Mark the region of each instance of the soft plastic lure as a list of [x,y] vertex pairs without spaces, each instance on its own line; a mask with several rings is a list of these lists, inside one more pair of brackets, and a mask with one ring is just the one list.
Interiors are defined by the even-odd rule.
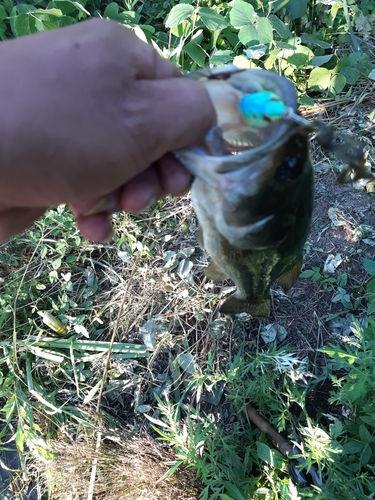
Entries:
[[293,109],[284,104],[278,95],[270,91],[261,91],[245,95],[240,101],[239,106],[239,111],[248,125],[254,127],[262,127],[268,125],[273,122],[283,118],[289,119],[305,126],[311,126],[310,122],[302,117],[294,113]]
[[41,317],[44,324],[45,324],[49,327],[55,332],[59,335],[62,336],[66,335],[68,332],[68,330],[65,324],[59,319],[53,316],[50,312],[44,311],[38,311],[38,313]]

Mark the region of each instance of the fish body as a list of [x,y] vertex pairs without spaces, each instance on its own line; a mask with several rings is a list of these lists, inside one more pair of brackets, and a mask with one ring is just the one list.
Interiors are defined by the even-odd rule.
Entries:
[[309,232],[313,203],[313,171],[309,156],[307,134],[302,134],[299,126],[284,117],[259,126],[259,122],[250,127],[238,111],[241,95],[263,91],[275,92],[285,105],[297,112],[297,104],[294,86],[284,78],[264,70],[224,71],[225,78],[221,81],[216,72],[212,81],[208,76],[205,83],[217,112],[218,124],[209,132],[203,145],[176,151],[177,158],[196,176],[192,188],[192,197],[200,228],[200,243],[213,260],[205,273],[212,279],[230,278],[235,284],[238,290],[225,301],[220,310],[224,313],[231,314],[246,312],[254,316],[267,316],[270,312],[270,287],[277,278],[286,291],[292,287],[301,269],[303,247]]

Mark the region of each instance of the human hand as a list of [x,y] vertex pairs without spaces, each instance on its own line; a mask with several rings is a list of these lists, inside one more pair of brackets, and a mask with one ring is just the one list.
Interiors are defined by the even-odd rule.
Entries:
[[179,78],[179,70],[170,62],[161,58],[151,46],[142,42],[129,30],[114,22],[102,20],[92,20],[61,29],[0,43],[0,55],[5,78],[0,79],[0,95],[5,96],[0,117],[0,175],[0,242],[28,226],[51,205],[66,203],[71,206],[83,235],[94,240],[104,240],[112,234],[107,215],[117,210],[139,211],[167,193],[180,194],[187,190],[191,180],[190,175],[168,151],[190,145],[200,140],[214,121],[214,112],[204,86],[193,80]]

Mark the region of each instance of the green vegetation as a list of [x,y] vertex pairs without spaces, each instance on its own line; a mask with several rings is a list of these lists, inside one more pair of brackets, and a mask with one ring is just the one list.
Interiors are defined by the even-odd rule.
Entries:
[[[76,2],[69,0],[38,1],[22,3],[5,0],[0,7],[0,36],[4,39],[14,36],[16,37],[69,25],[93,16],[111,19],[131,27],[144,40],[152,43],[159,52],[179,65],[185,72],[211,64],[216,66],[231,62],[245,68],[257,66],[280,72],[291,79],[301,93],[325,90],[331,96],[337,95],[348,85],[353,85],[362,77],[368,75],[373,65],[365,51],[359,51],[358,41],[350,25],[354,22],[361,37],[366,41],[372,33],[373,28],[369,21],[375,10],[375,2],[362,1],[360,6],[353,0],[336,1],[276,0],[272,2],[257,0],[250,1],[238,0],[234,2],[208,1],[147,1],[102,2],[98,0]],[[351,44],[354,51],[347,50],[346,43]],[[305,99],[306,104],[313,103]]]
[[[356,269],[348,268],[349,254],[343,272],[312,261],[301,275],[302,286],[314,286],[316,302],[325,296],[334,309],[322,312],[314,332],[307,323],[290,338],[288,328],[279,324],[283,309],[271,320],[255,321],[241,315],[231,319],[215,316],[216,305],[225,291],[204,279],[202,269],[206,261],[196,242],[196,225],[189,200],[175,201],[166,199],[140,218],[122,214],[114,215],[115,238],[110,245],[97,245],[83,240],[76,229],[73,215],[64,207],[52,208],[29,230],[0,247],[0,387],[3,448],[10,431],[22,453],[53,461],[55,440],[82,433],[99,440],[108,430],[131,425],[134,433],[144,424],[152,435],[173,447],[175,458],[170,472],[182,466],[192,469],[202,482],[201,498],[226,500],[261,499],[363,499],[375,497],[375,316],[375,263],[370,236]],[[205,66],[233,63],[245,68],[257,66],[282,73],[296,84],[302,105],[326,102],[338,104],[373,74],[373,56],[369,47],[375,33],[375,1],[258,0],[226,2],[219,0],[186,1],[154,0],[113,2],[63,0],[19,2],[4,0],[0,6],[0,36],[3,40],[73,24],[93,16],[109,18],[128,26],[186,72]],[[247,419],[245,410],[249,402],[285,438],[298,443],[308,471],[313,464],[326,486],[295,486],[288,472],[288,462],[265,435]],[[88,492],[90,474],[76,498]],[[278,290],[274,292],[275,304],[287,298]],[[321,328],[330,334],[323,339]],[[353,274],[359,275],[354,287]]]

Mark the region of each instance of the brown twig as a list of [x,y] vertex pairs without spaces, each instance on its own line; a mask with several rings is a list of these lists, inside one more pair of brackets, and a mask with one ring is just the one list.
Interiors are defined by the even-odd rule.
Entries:
[[283,455],[288,457],[293,447],[291,443],[282,436],[262,417],[259,414],[251,404],[248,404],[246,410],[248,416],[253,423],[270,438],[275,446]]

